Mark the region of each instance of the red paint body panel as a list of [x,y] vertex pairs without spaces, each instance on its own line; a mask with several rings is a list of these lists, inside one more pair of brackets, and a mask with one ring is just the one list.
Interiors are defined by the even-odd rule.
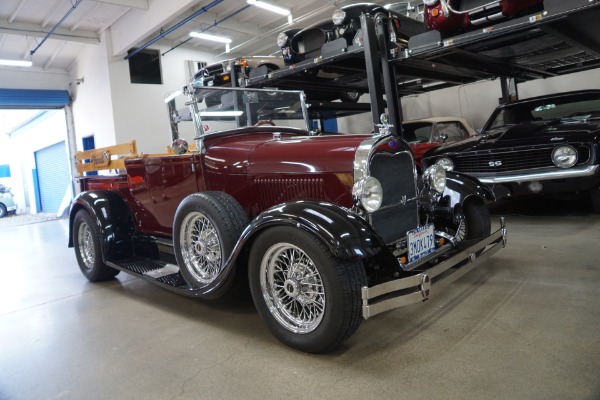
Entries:
[[253,218],[269,207],[288,201],[305,200],[316,200],[332,202],[347,207],[352,207],[351,191],[354,180],[354,159],[357,147],[370,135],[308,136],[282,132],[280,139],[275,139],[272,132],[208,136],[205,141],[206,154],[196,154],[147,156],[141,158],[127,159],[125,163],[127,174],[114,177],[92,177],[83,179],[82,190],[118,188],[130,206],[139,232],[171,237],[173,220],[177,207],[185,197],[193,193],[207,190],[224,191],[232,195],[246,211],[249,217]]
[[[442,5],[439,0],[434,6],[425,6],[424,19],[426,25],[428,29],[433,29],[441,31],[452,31],[468,29],[474,26],[471,22],[471,13],[460,14],[450,11],[448,15],[444,14]],[[543,3],[543,0],[498,0],[497,4],[500,8],[502,14],[506,17],[511,17],[529,8]],[[447,2],[453,10],[461,10],[461,4],[460,0],[451,0]],[[474,9],[473,13],[482,11],[484,5],[490,4],[490,0],[482,0],[480,6],[472,7]]]

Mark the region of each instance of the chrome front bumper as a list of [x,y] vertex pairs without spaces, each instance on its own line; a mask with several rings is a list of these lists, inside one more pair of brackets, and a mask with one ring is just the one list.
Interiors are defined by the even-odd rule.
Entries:
[[482,176],[472,172],[470,175],[475,177],[483,183],[490,184],[516,182],[524,182],[539,181],[555,179],[563,179],[584,177],[596,175],[600,172],[600,166],[596,165],[575,168],[545,172],[536,172],[517,174],[519,173],[491,177],[487,176]]
[[[383,312],[396,308],[425,301],[430,298],[432,294],[457,280],[502,248],[506,247],[507,231],[504,218],[500,218],[500,229],[485,239],[466,249],[426,271],[409,277],[388,282],[371,287],[362,287],[363,311],[363,317],[366,319]],[[399,291],[409,292],[395,297],[381,297]],[[458,267],[453,271],[449,271],[453,267]],[[437,280],[441,274],[445,275]],[[476,254],[483,250],[481,254]]]

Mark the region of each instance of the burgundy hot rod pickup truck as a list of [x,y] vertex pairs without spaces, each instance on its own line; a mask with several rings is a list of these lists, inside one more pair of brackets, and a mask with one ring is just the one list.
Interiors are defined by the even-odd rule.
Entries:
[[[180,294],[214,300],[244,284],[249,285],[256,308],[274,336],[287,345],[306,352],[324,352],[333,349],[357,330],[362,320],[403,305],[425,301],[440,288],[463,275],[506,244],[506,230],[502,220],[498,231],[491,233],[491,221],[484,201],[493,199],[493,194],[476,180],[434,165],[418,179],[410,146],[394,134],[391,126],[383,124],[375,135],[318,134],[307,130],[309,113],[302,92],[197,87],[189,86],[183,94],[189,109],[178,109],[169,98],[171,119],[175,128],[188,120],[196,129],[195,143],[189,145],[177,137],[171,151],[160,155],[137,154],[133,146],[100,149],[78,154],[79,170],[116,169],[119,174],[80,177],[80,191],[71,208],[69,246],[74,247],[80,269],[89,281],[107,280],[124,271]],[[206,107],[208,96],[219,98],[218,105]]]

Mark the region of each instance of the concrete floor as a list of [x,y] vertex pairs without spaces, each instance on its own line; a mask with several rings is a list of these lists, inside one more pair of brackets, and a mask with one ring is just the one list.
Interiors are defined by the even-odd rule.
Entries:
[[600,235],[600,218],[578,203],[525,203],[493,208],[495,214],[508,214],[509,244],[484,265],[455,283],[446,291],[429,302],[387,312],[363,323],[357,333],[337,352],[325,355],[308,355],[286,348],[270,335],[246,297],[218,304],[182,297],[122,273],[117,280],[101,284],[89,284],[79,272],[73,250],[66,247],[68,229],[66,220],[0,229],[0,367],[0,399],[412,399],[600,399],[600,274],[598,242]]

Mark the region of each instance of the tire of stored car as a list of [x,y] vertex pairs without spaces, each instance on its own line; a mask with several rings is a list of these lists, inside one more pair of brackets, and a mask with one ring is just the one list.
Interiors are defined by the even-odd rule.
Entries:
[[76,214],[73,221],[73,243],[75,248],[75,252],[79,267],[84,276],[91,282],[96,282],[109,280],[115,277],[120,271],[108,266],[103,262],[101,246],[101,237],[99,229],[92,216],[85,209],[80,209]]
[[468,240],[485,238],[491,234],[491,220],[488,209],[484,202],[480,197],[468,197],[463,205],[463,212],[465,219],[466,227],[465,238]]
[[5,204],[0,203],[0,218],[5,217],[7,214],[7,210],[5,206],[3,205]]
[[242,232],[248,223],[248,218],[241,206],[233,197],[223,192],[204,192],[193,194],[185,198],[176,210],[174,221],[173,240],[176,259],[183,277],[192,288],[203,288],[210,284],[217,279]]
[[351,91],[347,92],[341,92],[339,95],[341,101],[344,102],[358,102],[358,101],[361,96],[361,94],[357,91]]
[[590,198],[593,212],[596,213],[600,213],[600,188],[597,189],[590,192]]
[[311,234],[294,227],[280,226],[266,230],[255,240],[249,256],[249,280],[251,293],[258,312],[273,335],[287,346],[309,353],[320,353],[333,350],[356,331],[362,322],[361,288],[366,285],[366,275],[363,264],[357,260],[348,261],[336,258],[323,243]]

